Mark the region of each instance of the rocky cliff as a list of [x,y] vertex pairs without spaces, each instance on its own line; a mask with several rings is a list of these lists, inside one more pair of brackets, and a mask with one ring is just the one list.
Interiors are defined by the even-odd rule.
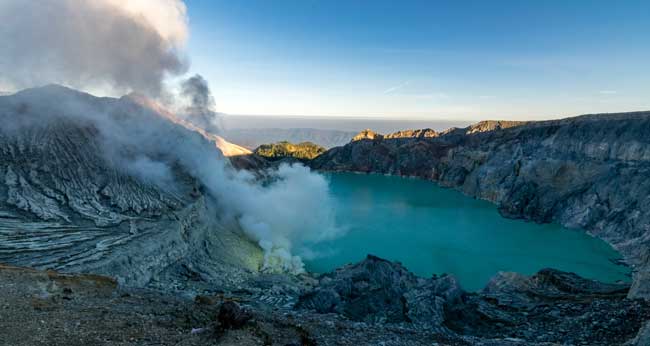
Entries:
[[[224,285],[238,282],[261,266],[261,251],[238,232],[236,225],[219,219],[216,210],[221,202],[208,195],[196,175],[161,148],[180,148],[188,141],[219,158],[222,154],[214,145],[221,144],[213,137],[202,135],[170,120],[166,115],[134,96],[117,99],[96,97],[58,86],[49,86],[20,92],[14,95],[0,97],[0,262],[68,272],[89,272],[110,275],[127,285],[142,286],[159,282],[168,286],[195,276]],[[157,143],[141,140],[148,137],[156,139]]]
[[589,115],[559,120],[535,122],[509,122],[487,121],[465,128],[425,135],[421,132],[401,133],[385,136],[368,131],[361,133],[349,144],[329,150],[310,163],[313,168],[328,171],[347,171],[414,176],[435,181],[444,186],[458,189],[469,195],[494,202],[502,214],[508,217],[529,219],[538,222],[557,222],[567,227],[582,229],[607,241],[622,253],[635,271],[630,296],[650,298],[650,179],[650,112]]

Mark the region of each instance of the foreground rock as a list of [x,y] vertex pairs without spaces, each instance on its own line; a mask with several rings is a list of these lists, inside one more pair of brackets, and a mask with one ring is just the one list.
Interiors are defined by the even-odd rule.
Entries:
[[582,278],[574,274],[550,269],[545,269],[530,277],[514,273],[498,273],[480,293],[465,293],[453,276],[443,275],[426,279],[415,276],[399,264],[370,256],[360,263],[344,267],[320,277],[318,285],[301,296],[296,308],[322,313],[338,313],[352,320],[370,324],[398,325],[414,330],[427,331],[453,339],[459,338],[473,344],[497,340],[518,342],[523,345],[542,343],[574,345],[619,345],[644,333],[641,329],[650,317],[650,302],[625,298],[630,285],[606,284]]
[[[329,345],[471,345],[461,337],[451,338],[428,332],[398,326],[356,323],[333,314],[323,315],[308,312],[263,308],[234,293],[222,293],[192,298],[146,290],[133,290],[116,288],[114,280],[97,276],[74,275],[39,271],[23,268],[0,266],[0,338],[1,344],[17,346],[148,345]],[[516,345],[516,343],[495,341],[484,345]]]
[[371,323],[395,323],[408,322],[444,334],[443,322],[445,318],[445,308],[457,303],[464,293],[455,278],[450,276],[436,277],[428,279],[419,278],[400,265],[370,255],[366,260],[358,264],[343,267],[330,274],[326,274],[319,278],[319,284],[316,289],[302,296],[297,306],[298,308],[315,310],[320,313],[338,313],[356,321]]
[[606,284],[582,278],[574,274],[550,269],[545,269],[530,277],[515,273],[500,273],[494,277],[482,291],[475,295],[468,295],[462,304],[456,305],[451,308],[447,322],[451,329],[464,334],[480,335],[484,337],[509,335],[514,338],[540,342],[551,342],[560,344],[617,345],[635,337],[645,322],[650,318],[649,303],[645,300],[634,300],[626,298],[629,286],[624,284]]
[[635,270],[630,296],[650,298],[650,218],[650,141],[650,112],[590,115],[560,120],[536,122],[484,122],[462,129],[453,129],[440,133],[424,130],[381,135],[368,130],[361,133],[345,146],[332,149],[313,160],[310,164],[313,168],[332,171],[349,171],[410,176],[433,180],[444,186],[456,188],[469,195],[496,203],[501,213],[507,217],[524,218],[539,222],[556,222],[570,228],[580,228],[612,244]]
[[502,272],[492,280],[482,293],[464,293],[452,276],[438,276],[426,279],[415,276],[398,264],[370,256],[362,262],[344,267],[315,279],[306,277],[289,280],[284,276],[259,276],[235,290],[174,293],[119,287],[114,279],[95,275],[66,274],[0,265],[0,339],[5,344],[18,346],[27,345],[271,345],[437,345],[441,346],[472,345],[496,346],[551,345],[644,345],[648,332],[642,320],[650,318],[650,307],[646,301],[625,299],[623,286],[602,284],[559,271],[545,270],[531,277]]

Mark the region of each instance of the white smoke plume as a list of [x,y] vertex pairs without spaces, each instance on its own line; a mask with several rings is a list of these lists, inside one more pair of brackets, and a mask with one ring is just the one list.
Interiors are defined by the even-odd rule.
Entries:
[[[281,166],[266,172],[266,178],[262,184],[251,172],[235,170],[215,146],[210,137],[187,129],[162,115],[163,108],[131,96],[120,99],[99,99],[60,87],[51,86],[45,88],[26,90],[12,96],[0,98],[0,134],[18,135],[35,126],[70,126],[96,129],[101,150],[106,160],[116,168],[147,183],[152,183],[167,191],[173,192],[180,191],[184,183],[177,181],[178,175],[174,172],[178,167],[198,180],[217,206],[215,220],[236,225],[265,251],[264,271],[299,273],[304,270],[301,259],[297,256],[318,242],[338,236],[342,230],[336,225],[328,183],[324,177],[299,164]],[[13,103],[2,103],[10,97]]]
[[157,97],[163,90],[164,78],[184,73],[188,66],[180,54],[188,37],[186,7],[181,0],[4,0],[0,3],[0,40],[2,47],[0,54],[0,83],[22,88],[53,83],[62,84],[77,88],[121,94],[134,90]]
[[235,186],[238,190],[232,198],[238,208],[246,211],[239,219],[240,224],[247,234],[265,250],[265,269],[271,271],[284,271],[298,273],[303,271],[303,266],[300,258],[291,254],[295,251],[302,252],[301,247],[308,247],[313,244],[339,236],[342,231],[335,223],[328,183],[323,176],[310,172],[309,168],[299,164],[288,165],[283,163],[276,171],[271,172],[273,183],[263,187],[258,184],[244,183],[245,180],[239,180]]
[[[19,88],[56,83],[88,91],[109,90],[114,94],[135,91],[163,100],[170,99],[171,93],[165,87],[166,76],[184,74],[188,67],[180,53],[188,37],[188,22],[185,5],[181,0],[0,0],[0,40],[2,47],[0,54],[0,85],[10,85]],[[340,231],[335,225],[332,204],[326,179],[301,165],[283,165],[267,174],[270,180],[261,185],[249,172],[234,170],[213,144],[197,133],[177,131],[178,126],[161,115],[164,109],[152,102],[150,108],[159,116],[110,116],[97,109],[81,95],[77,100],[63,100],[54,90],[50,99],[45,100],[42,113],[64,115],[75,121],[91,122],[99,131],[106,142],[104,150],[111,161],[135,177],[167,187],[174,185],[173,166],[178,165],[197,178],[219,204],[221,218],[230,219],[239,224],[245,233],[265,251],[265,271],[303,272],[302,260],[295,255],[301,248],[338,235]],[[214,102],[205,79],[197,74],[183,82],[177,95],[173,96],[175,116],[212,133],[219,131],[218,116],[214,109]],[[0,123],[0,130],[12,128],[19,132],[23,123]],[[126,106],[119,112],[130,112],[130,107]],[[30,110],[39,112],[38,105]],[[30,98],[28,92],[20,97]]]

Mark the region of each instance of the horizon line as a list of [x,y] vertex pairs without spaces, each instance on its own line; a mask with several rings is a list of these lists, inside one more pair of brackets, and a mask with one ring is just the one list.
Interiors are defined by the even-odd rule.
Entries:
[[412,117],[396,118],[395,116],[379,115],[308,115],[286,114],[251,114],[235,113],[217,112],[223,116],[242,117],[297,118],[295,119],[340,119],[342,118],[350,120],[379,120],[399,122],[404,121],[461,122],[499,121],[538,121],[557,120],[582,116],[595,115],[620,114],[639,113],[650,113],[650,109],[641,109],[636,110],[609,112],[593,112],[566,114],[548,116],[531,116],[526,118],[518,117],[507,117],[500,118],[491,116],[476,118],[440,118]]

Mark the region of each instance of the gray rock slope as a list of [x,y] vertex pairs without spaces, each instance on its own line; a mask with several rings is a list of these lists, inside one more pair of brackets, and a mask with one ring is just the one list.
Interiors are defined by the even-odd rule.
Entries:
[[[158,141],[173,148],[189,141],[219,156],[214,144],[199,134],[174,123],[132,98],[98,98],[58,86],[48,86],[0,97],[0,262],[71,272],[91,272],[114,276],[126,285],[143,286],[162,277],[170,279],[164,282],[172,283],[189,275],[222,284],[237,282],[248,272],[257,270],[261,260],[260,250],[243,237],[234,225],[220,221],[215,210],[222,201],[212,200],[192,173],[159,150],[159,144],[149,147],[150,141],[138,141],[152,135],[146,132],[156,127]],[[157,177],[147,165],[153,162],[141,157],[150,157],[169,162],[172,177]]]
[[537,122],[484,122],[465,128],[421,136],[407,132],[384,136],[366,130],[345,146],[331,149],[311,162],[311,167],[322,170],[367,172],[418,177],[435,181],[444,186],[456,188],[471,196],[491,201],[497,204],[501,213],[509,217],[530,219],[539,222],[557,222],[567,227],[583,229],[609,242],[624,255],[627,261],[636,270],[630,296],[650,298],[650,164],[650,112],[588,115],[560,120]]
[[312,309],[319,313],[336,313],[341,314],[353,320],[371,323],[392,323],[411,322],[432,331],[438,329],[439,334],[449,333],[441,327],[445,319],[445,309],[458,303],[464,293],[456,279],[447,275],[425,279],[416,276],[400,265],[369,255],[367,259],[357,264],[345,266],[319,278],[319,286],[314,290],[304,295],[296,305],[297,309]]

